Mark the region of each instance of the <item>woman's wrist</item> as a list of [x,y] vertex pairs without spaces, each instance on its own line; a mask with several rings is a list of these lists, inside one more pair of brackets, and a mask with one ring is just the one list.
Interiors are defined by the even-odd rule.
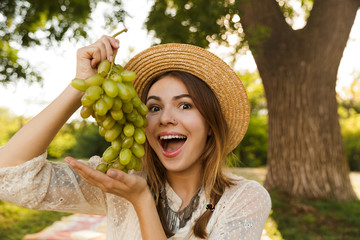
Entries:
[[141,194],[136,200],[132,201],[135,210],[139,220],[141,233],[144,240],[151,239],[159,239],[157,240],[167,239],[164,231],[157,211],[155,202],[151,193],[147,186],[147,190]]
[[154,207],[153,206],[156,208],[154,199],[149,188],[147,186],[142,192],[133,199],[130,200],[136,212],[141,212],[145,210],[150,207]]

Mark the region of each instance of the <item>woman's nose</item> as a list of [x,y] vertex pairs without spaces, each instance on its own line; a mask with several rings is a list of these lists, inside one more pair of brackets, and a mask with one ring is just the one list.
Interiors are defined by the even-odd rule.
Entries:
[[163,110],[160,117],[160,125],[164,125],[165,126],[170,124],[174,125],[178,124],[177,123],[175,115],[171,109],[163,109]]

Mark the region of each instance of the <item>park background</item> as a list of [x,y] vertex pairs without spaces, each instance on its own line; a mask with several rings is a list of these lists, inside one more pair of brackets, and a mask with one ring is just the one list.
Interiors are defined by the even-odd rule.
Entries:
[[[0,146],[4,145],[17,130],[55,98],[69,83],[75,74],[76,50],[80,47],[91,43],[104,34],[110,35],[126,26],[130,30],[119,37],[121,47],[116,60],[118,64],[123,64],[137,53],[160,41],[154,31],[147,31],[144,24],[154,4],[169,3],[168,9],[182,3],[185,8],[191,8],[191,4],[196,5],[196,1],[112,1],[90,1],[89,17],[85,29],[88,35],[84,38],[75,38],[71,27],[61,41],[48,45],[46,33],[55,20],[48,21],[43,17],[42,21],[32,33],[31,37],[41,39],[40,43],[25,47],[16,39],[9,41],[9,47],[16,50],[18,64],[26,65],[26,60],[31,64],[26,67],[25,79],[9,77],[2,70],[0,94]],[[266,227],[271,239],[360,239],[360,204],[358,199],[339,200],[335,197],[324,197],[316,200],[312,197],[294,196],[275,190],[271,194],[273,202],[273,210]],[[234,49],[240,41],[238,35],[233,32],[226,35],[225,45],[217,40],[208,43],[210,50],[228,62],[239,74],[247,89],[251,105],[251,118],[249,128],[243,141],[234,151],[235,158],[229,163],[232,167],[241,168],[241,174],[246,176],[246,168],[259,169],[262,175],[251,175],[253,171],[249,170],[247,176],[264,183],[268,160],[268,148],[269,138],[267,102],[262,80],[251,52],[247,46],[236,52]],[[360,65],[360,18],[358,13],[352,25],[337,73],[336,91],[337,109],[348,169],[356,177],[360,169]],[[49,159],[55,161],[61,161],[67,155],[85,159],[93,155],[100,155],[108,145],[98,133],[98,129],[93,121],[82,120],[77,111],[60,132],[48,149]],[[0,226],[2,234],[9,234],[0,239],[18,239],[19,235],[38,231],[63,215],[61,214],[32,211],[1,203],[0,208]],[[306,21],[313,5],[313,1],[290,1],[276,1],[283,12],[284,18],[293,29],[301,29],[306,26]],[[107,22],[104,17],[104,13],[111,14],[122,9],[127,12],[123,24],[113,21]],[[5,8],[8,1],[1,2],[0,22],[8,24]],[[14,18],[14,24],[7,25],[8,29],[0,29],[0,34],[5,35],[14,25],[20,24],[21,18]],[[42,1],[13,1],[25,8]],[[65,12],[70,8],[69,1],[58,1],[62,7],[60,12]],[[29,70],[35,70],[43,80],[38,82],[34,76],[30,75]],[[359,195],[360,183],[351,182],[355,192]],[[30,219],[40,219],[35,224],[28,226],[24,224]],[[230,20],[235,24],[242,21],[234,14]],[[1,41],[2,53],[7,49]],[[20,223],[11,228],[8,227],[15,222]],[[171,20],[159,18],[158,22]],[[328,62],[324,55],[323,62]],[[228,1],[234,4],[238,1]]]

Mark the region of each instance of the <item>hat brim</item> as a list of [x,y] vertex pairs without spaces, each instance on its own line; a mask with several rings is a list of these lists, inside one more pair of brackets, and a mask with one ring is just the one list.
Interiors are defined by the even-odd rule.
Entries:
[[193,45],[172,43],[170,44],[163,44],[146,49],[135,56],[124,66],[124,69],[130,70],[135,72],[137,76],[133,84],[140,97],[141,97],[145,88],[150,81],[158,74],[170,71],[182,71],[193,74],[207,83],[215,94],[221,106],[222,111],[229,128],[229,141],[226,147],[227,152],[231,152],[241,141],[245,134],[249,123],[250,113],[249,100],[245,89],[239,77],[228,64],[214,54],[202,48]]

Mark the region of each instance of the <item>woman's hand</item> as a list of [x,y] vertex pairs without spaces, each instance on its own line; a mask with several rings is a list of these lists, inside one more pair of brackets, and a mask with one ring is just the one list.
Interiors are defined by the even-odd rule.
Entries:
[[109,169],[106,174],[96,170],[70,157],[66,157],[65,160],[86,182],[92,185],[100,188],[103,192],[110,193],[125,198],[133,204],[135,208],[140,205],[145,201],[147,201],[152,198],[151,194],[146,181],[143,177],[137,175],[131,174],[127,174],[121,170],[115,169]]
[[76,78],[84,79],[96,73],[96,67],[102,60],[107,59],[111,62],[114,61],[114,57],[116,54],[119,47],[119,40],[109,36],[104,35],[98,40],[94,43],[88,46],[78,49],[77,54]]

